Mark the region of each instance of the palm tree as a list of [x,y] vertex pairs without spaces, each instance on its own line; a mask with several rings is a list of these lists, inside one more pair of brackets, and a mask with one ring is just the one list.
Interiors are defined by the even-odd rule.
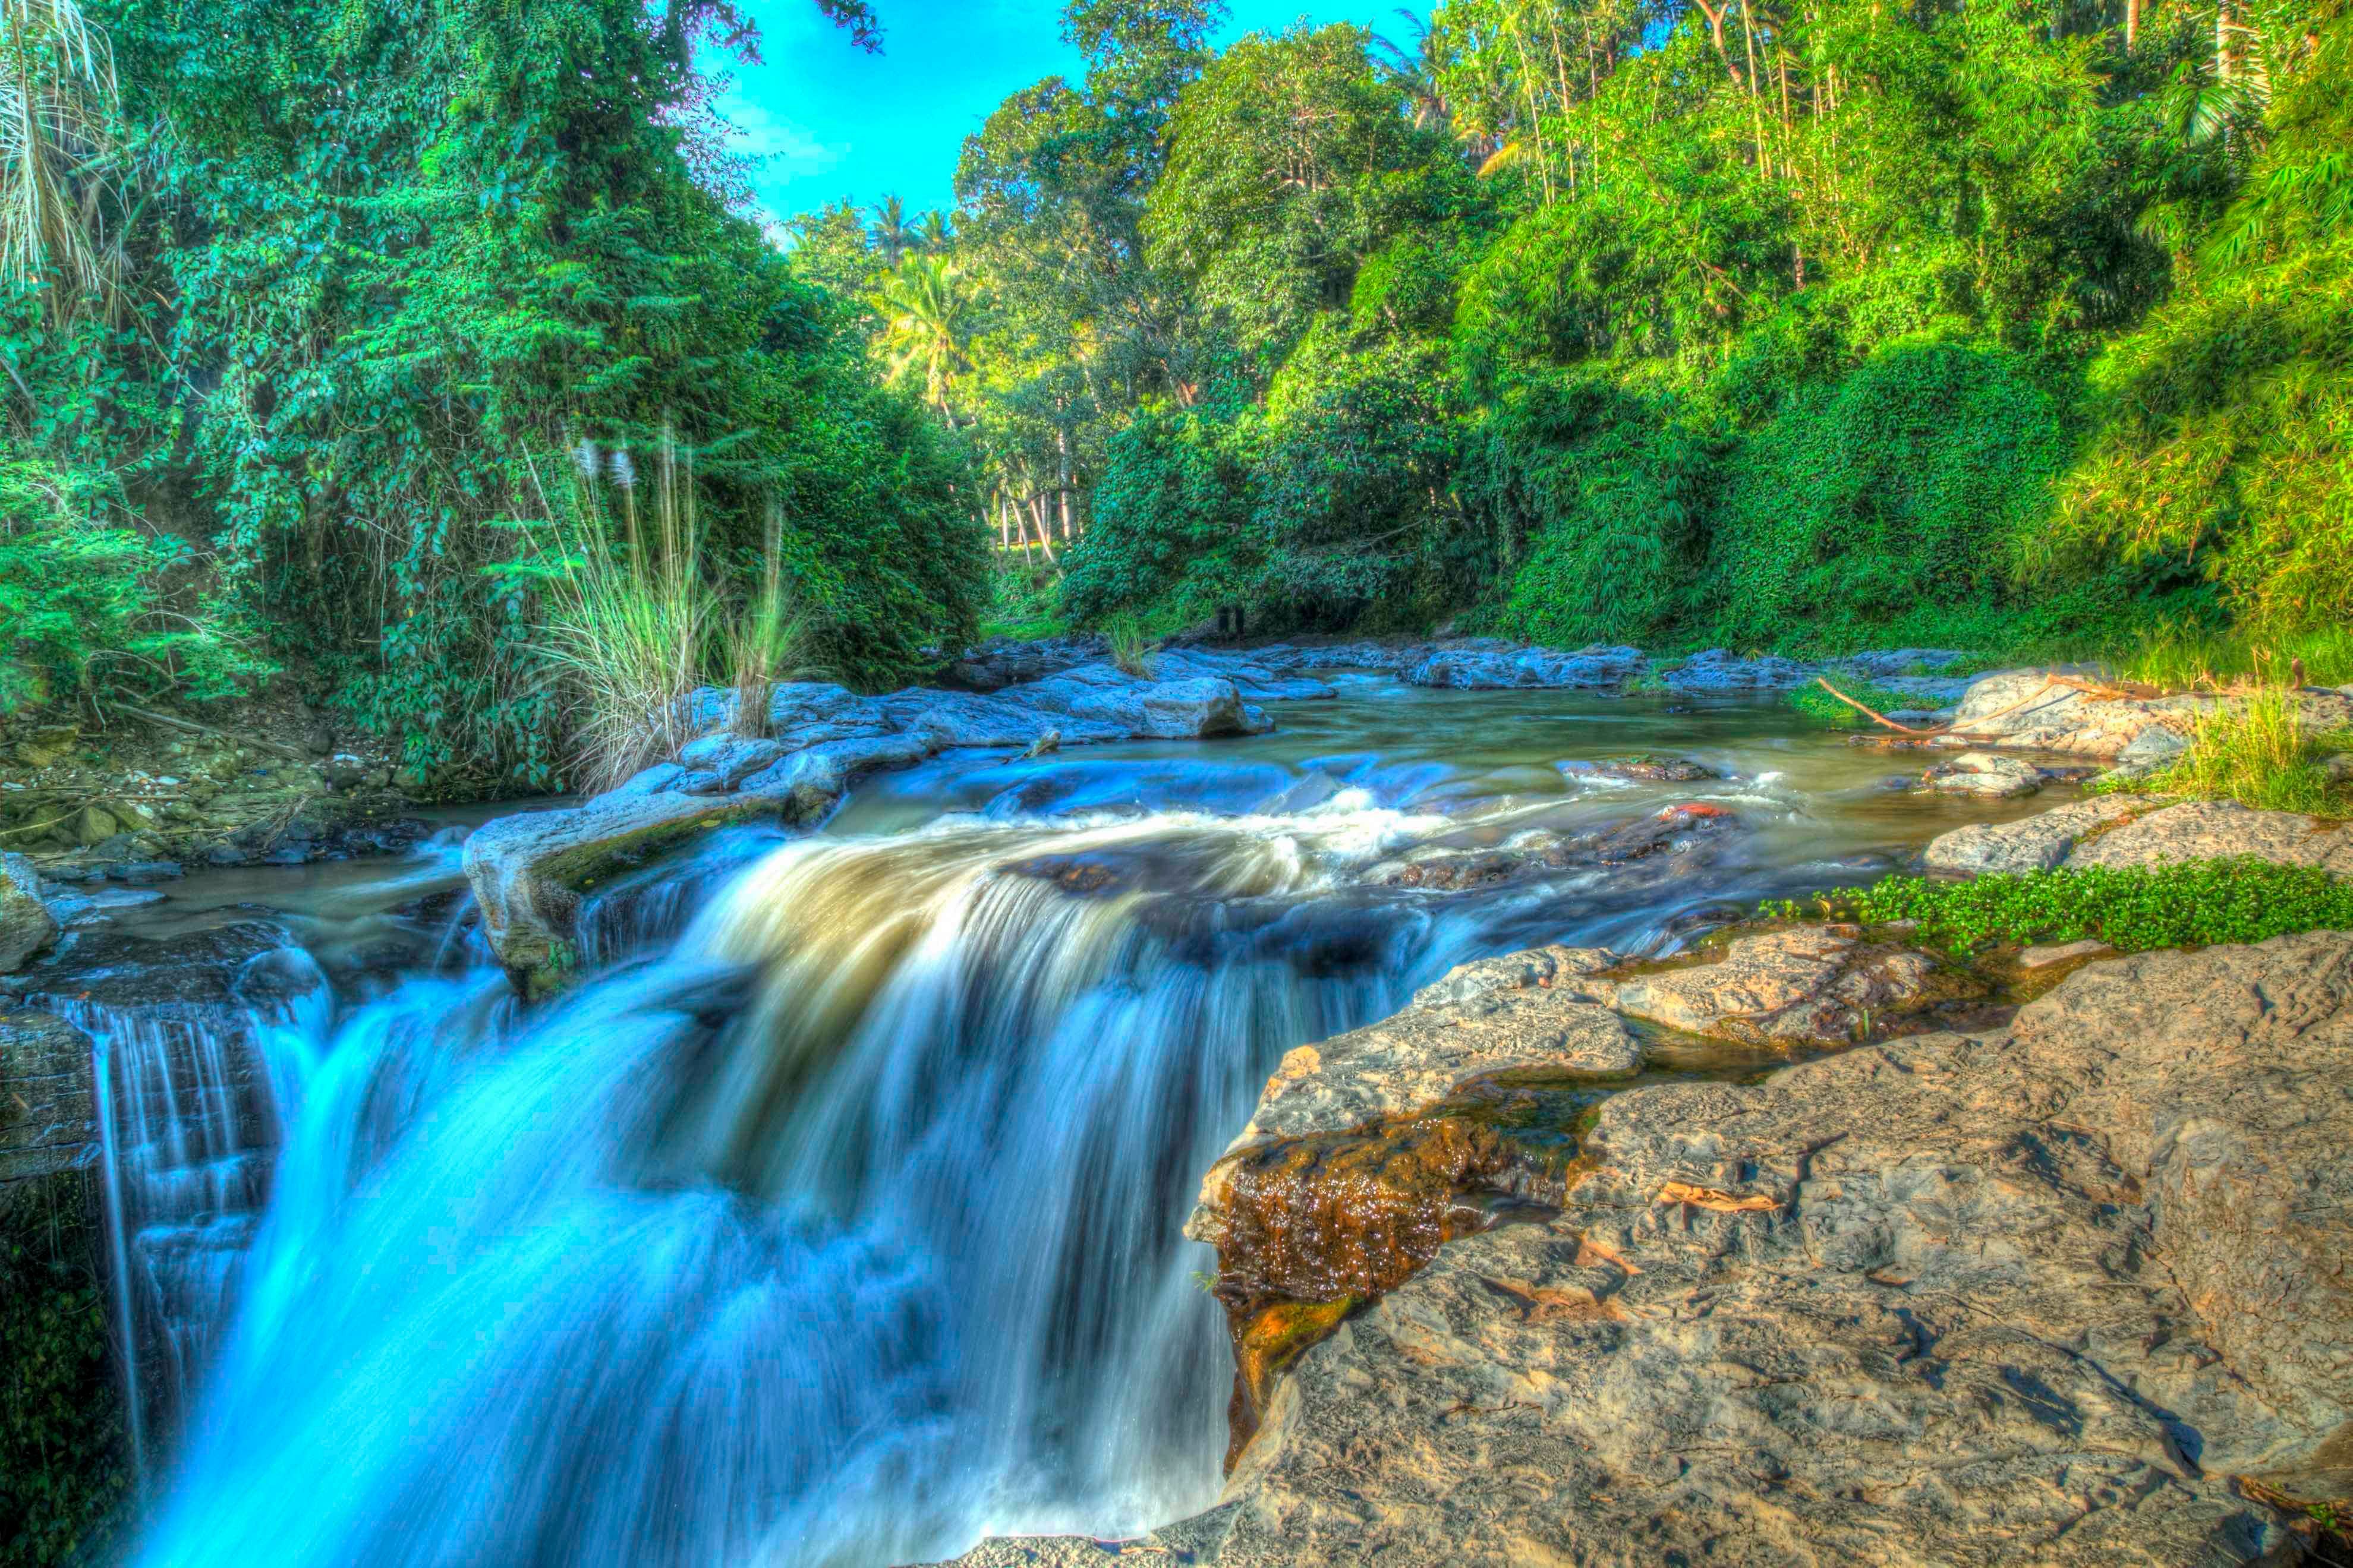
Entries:
[[884,279],[872,302],[883,321],[881,342],[892,383],[903,385],[921,379],[923,399],[950,422],[949,392],[956,374],[969,364],[965,353],[976,300],[961,267],[945,258],[911,250]]
[[1395,83],[1406,93],[1414,109],[1414,125],[1421,130],[1446,123],[1450,112],[1441,88],[1441,75],[1451,62],[1447,40],[1437,26],[1410,9],[1400,7],[1395,13],[1411,31],[1412,47],[1409,49],[1377,33],[1373,37],[1374,47]]
[[916,229],[919,246],[926,254],[944,256],[953,242],[954,237],[950,219],[944,212],[934,209],[924,212]]
[[886,269],[896,269],[902,258],[919,243],[916,232],[907,224],[903,198],[892,194],[874,206],[875,222],[871,237],[876,247],[881,254]]
[[101,205],[106,194],[104,169],[111,152],[117,89],[111,46],[104,33],[85,17],[77,0],[0,0],[0,277],[48,283],[53,315],[62,318],[90,294],[109,295],[121,258],[106,237]]

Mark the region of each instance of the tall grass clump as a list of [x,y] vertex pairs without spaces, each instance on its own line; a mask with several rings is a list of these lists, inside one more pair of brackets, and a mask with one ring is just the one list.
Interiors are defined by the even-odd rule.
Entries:
[[575,449],[572,480],[562,504],[551,504],[532,560],[501,567],[539,589],[542,631],[535,647],[566,713],[575,782],[592,789],[606,787],[676,752],[695,731],[691,695],[702,684],[721,605],[702,557],[703,542],[691,466],[666,431],[649,477],[624,447],[605,451],[586,441]]
[[2343,792],[2331,783],[2326,765],[2328,754],[2338,748],[2336,740],[2315,734],[2305,722],[2299,700],[2291,689],[2266,685],[2209,708],[2193,721],[2189,749],[2179,762],[2149,782],[2155,791],[2201,799],[2232,799],[2255,808],[2327,816],[2344,807]]
[[784,518],[781,505],[772,500],[768,507],[756,588],[750,600],[725,626],[723,636],[733,673],[735,696],[733,726],[736,734],[754,738],[767,734],[771,693],[778,682],[822,678],[828,672],[813,661],[812,651],[818,640],[818,618],[807,607],[786,572],[784,559]]
[[1132,611],[1122,611],[1106,617],[1103,624],[1103,633],[1109,644],[1111,658],[1115,667],[1128,675],[1141,679],[1150,678],[1148,657],[1155,639],[1148,634],[1144,617]]
[[2189,622],[2168,621],[2146,632],[2137,644],[2114,660],[2117,675],[2123,679],[2146,683],[2165,690],[2226,689],[2257,680],[2289,685],[2342,686],[2353,683],[2353,627],[2326,626],[2259,637],[2239,628],[2220,628]]

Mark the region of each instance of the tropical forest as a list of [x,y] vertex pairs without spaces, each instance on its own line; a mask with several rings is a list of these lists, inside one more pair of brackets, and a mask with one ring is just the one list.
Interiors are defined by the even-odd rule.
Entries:
[[2353,5],[2325,0],[228,0],[0,1],[0,1568],[1008,1568],[1133,1557],[1219,1567],[2353,1566]]

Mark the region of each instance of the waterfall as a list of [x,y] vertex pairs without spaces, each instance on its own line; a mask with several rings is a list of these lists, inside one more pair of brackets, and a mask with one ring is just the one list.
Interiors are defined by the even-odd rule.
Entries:
[[314,963],[296,949],[257,957],[238,978],[252,1006],[180,1005],[125,1008],[71,997],[45,997],[45,1004],[90,1037],[102,1143],[114,1332],[124,1372],[127,1421],[134,1469],[143,1479],[152,1452],[168,1445],[180,1420],[192,1406],[219,1332],[231,1317],[241,1265],[268,1197],[282,1108],[293,1103],[295,1061],[324,1028],[329,998]]
[[267,1217],[245,1268],[236,1322],[143,1550],[147,1563],[892,1563],[954,1552],[987,1529],[1144,1529],[1214,1500],[1230,1368],[1220,1314],[1196,1278],[1214,1258],[1178,1233],[1200,1173],[1240,1123],[1282,1049],[1381,1015],[1479,937],[1472,927],[1336,880],[1398,835],[1395,814],[1338,808],[1285,823],[1169,815],[1050,826],[961,818],[892,838],[803,840],[775,848],[708,897],[668,952],[613,967],[552,1008],[520,1016],[495,973],[416,978],[352,1013],[299,1074]]

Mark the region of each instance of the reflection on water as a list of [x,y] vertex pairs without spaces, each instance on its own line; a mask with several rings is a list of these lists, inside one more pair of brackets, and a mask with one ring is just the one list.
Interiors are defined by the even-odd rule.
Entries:
[[[1211,1258],[1178,1235],[1194,1188],[1284,1048],[1380,1016],[1456,961],[1551,940],[1658,948],[1694,913],[1880,864],[1964,817],[1946,804],[1886,795],[1887,758],[1788,730],[1783,710],[1519,693],[1446,695],[1366,684],[1337,702],[1285,707],[1280,733],[1230,743],[1121,745],[1028,762],[962,753],[868,783],[821,835],[794,841],[750,829],[709,839],[690,862],[615,883],[587,912],[596,973],[556,1007],[519,1016],[500,979],[440,934],[456,874],[447,850],[384,873],[186,896],[132,919],[191,922],[268,898],[314,950],[344,959],[332,1030],[270,1034],[286,1134],[227,1339],[143,1552],[158,1563],[889,1563],[955,1552],[986,1529],[1136,1531],[1214,1500],[1229,1368],[1218,1309],[1195,1281]],[[1574,858],[1451,895],[1382,883],[1375,869],[1427,850],[1586,836],[1694,800],[1729,807],[1745,829],[1621,866]],[[1726,776],[1679,785],[1599,781],[1556,764],[1648,750],[1694,759]],[[1585,1093],[1528,1091],[1512,1114],[1573,1116]],[[408,944],[394,975],[366,957],[396,928]]]

